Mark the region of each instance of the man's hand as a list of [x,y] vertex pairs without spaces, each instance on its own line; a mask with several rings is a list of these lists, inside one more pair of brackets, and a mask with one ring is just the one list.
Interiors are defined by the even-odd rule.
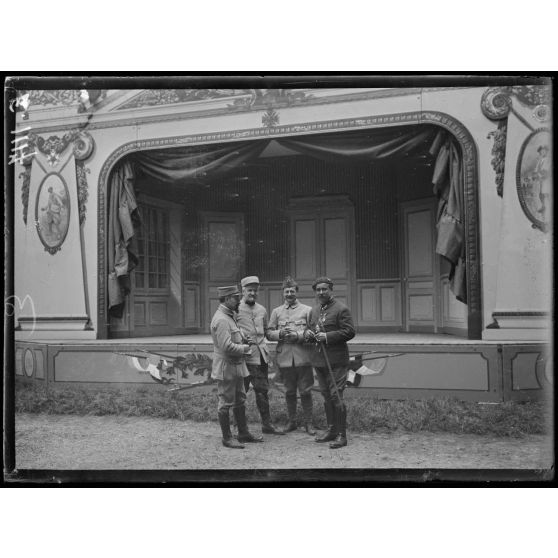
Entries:
[[298,338],[297,333],[293,331],[286,331],[284,337],[287,342],[292,343],[296,342]]
[[325,332],[319,332],[315,334],[314,333],[314,337],[317,342],[322,343],[326,343],[327,339],[327,336]]

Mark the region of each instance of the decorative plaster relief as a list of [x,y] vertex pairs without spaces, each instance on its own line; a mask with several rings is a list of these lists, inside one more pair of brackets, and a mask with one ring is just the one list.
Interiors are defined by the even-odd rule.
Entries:
[[487,139],[494,138],[494,142],[491,154],[492,154],[491,164],[496,174],[496,178],[497,194],[503,198],[504,169],[505,167],[505,154],[507,131],[507,120],[502,119],[498,122],[498,126],[497,130],[491,132],[487,135]]
[[[57,166],[60,160],[60,156],[73,142],[73,151],[76,162],[76,176],[78,188],[79,220],[81,226],[85,220],[86,206],[88,195],[88,187],[86,175],[90,170],[85,167],[84,161],[92,155],[95,145],[93,138],[88,132],[77,130],[69,130],[62,138],[53,135],[46,139],[32,133],[29,134],[29,150],[36,148],[44,155],[53,167]],[[23,217],[24,223],[27,224],[27,219],[32,158],[24,158],[25,172],[19,174],[19,178],[23,177],[22,191]]]
[[68,232],[70,219],[70,194],[66,183],[63,177],[57,173],[49,173],[43,179],[38,189],[35,205],[35,224],[39,237],[47,252],[53,255],[60,250]]
[[547,233],[549,222],[549,217],[551,210],[550,199],[552,162],[551,157],[551,135],[549,129],[542,128],[530,134],[524,142],[521,148],[517,163],[516,180],[517,191],[520,203],[524,213],[531,222],[533,227]]

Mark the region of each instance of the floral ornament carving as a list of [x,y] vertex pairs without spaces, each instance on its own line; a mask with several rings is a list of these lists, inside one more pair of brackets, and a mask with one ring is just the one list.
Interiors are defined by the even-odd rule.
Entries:
[[507,89],[523,104],[531,107],[542,104],[547,105],[551,103],[551,92],[549,86],[539,85],[529,85],[525,86],[513,86]]
[[492,154],[491,164],[496,174],[497,194],[501,197],[503,197],[503,185],[504,179],[505,157],[507,130],[507,120],[501,120],[498,124],[497,130],[491,132],[487,135],[487,139],[494,138],[494,142],[491,154]]
[[273,127],[279,125],[279,115],[273,108],[269,108],[262,117],[262,123],[264,127]]
[[282,89],[251,89],[245,91],[251,94],[249,97],[244,97],[234,100],[229,109],[241,109],[256,110],[287,107],[304,103],[314,96],[302,90]]
[[52,105],[57,106],[55,105],[71,106],[80,102],[80,90],[29,90],[29,99],[30,105],[41,105],[45,106]]
[[150,89],[144,91],[117,108],[117,110],[121,110],[153,106],[165,105],[204,100],[228,97],[246,93],[247,90],[223,89]]
[[46,139],[33,133],[29,134],[29,143],[30,147],[36,147],[42,154],[46,156],[48,163],[52,166],[56,166],[60,160],[60,156],[68,147],[72,143],[74,143],[74,156],[79,160],[83,160],[87,158],[92,154],[94,147],[94,143],[93,139],[89,133],[78,130],[71,130],[66,133],[61,138],[55,135],[51,136]]
[[86,206],[88,195],[87,173],[90,173],[90,169],[86,168],[83,162],[79,161],[76,161],[76,177],[78,192],[78,201],[79,221],[80,227],[84,223],[86,215]]
[[29,198],[30,183],[31,173],[32,166],[30,164],[25,166],[25,171],[19,174],[19,178],[23,178],[21,197],[22,201],[23,209],[23,220],[26,225],[27,223],[27,217]]

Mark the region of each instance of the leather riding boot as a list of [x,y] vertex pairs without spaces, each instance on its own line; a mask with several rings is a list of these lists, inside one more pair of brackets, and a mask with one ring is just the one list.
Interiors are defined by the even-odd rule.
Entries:
[[338,433],[337,437],[329,445],[330,449],[335,449],[343,447],[347,445],[346,430],[346,418],[347,414],[346,407],[343,402],[341,407],[335,407],[335,413],[337,421]]
[[305,429],[308,434],[314,436],[316,432],[313,426],[312,416],[313,414],[312,395],[310,392],[308,393],[301,394],[301,402],[303,410],[305,423]]
[[233,411],[237,422],[238,428],[238,436],[237,438],[239,442],[244,443],[263,442],[263,437],[259,436],[255,436],[250,433],[248,429],[247,424],[245,413],[245,406],[233,408]]
[[218,416],[221,429],[222,433],[222,442],[225,447],[237,449],[244,449],[244,445],[237,442],[232,436],[230,428],[230,423],[229,414],[228,410],[223,409],[218,412]]
[[325,434],[321,436],[316,437],[315,441],[319,443],[327,442],[335,440],[337,435],[336,424],[334,420],[334,412],[333,403],[330,401],[324,403],[324,406],[328,428]]
[[256,392],[256,402],[260,415],[262,423],[262,432],[265,434],[272,434],[281,435],[284,433],[278,430],[272,425],[269,407],[269,401],[267,392]]
[[294,394],[290,393],[286,394],[285,398],[286,402],[287,408],[288,421],[285,427],[283,432],[286,433],[297,430],[296,412],[297,404],[296,391]]

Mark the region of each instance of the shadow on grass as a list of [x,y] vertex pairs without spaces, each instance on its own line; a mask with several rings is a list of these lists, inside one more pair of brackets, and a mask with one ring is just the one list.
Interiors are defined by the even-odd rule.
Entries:
[[[422,431],[520,437],[530,434],[548,434],[551,428],[550,416],[551,407],[545,402],[509,402],[488,405],[445,398],[418,400],[382,400],[375,398],[356,397],[348,401],[348,428],[354,432],[397,431],[415,432]],[[52,386],[47,390],[44,385],[16,382],[15,412],[58,414],[139,416],[204,422],[217,420],[217,387],[213,386],[169,393],[168,388],[158,385],[119,388],[109,387]],[[270,407],[274,422],[283,423],[287,420],[284,395],[272,387],[270,394]],[[322,398],[318,393],[314,393],[314,418],[316,426],[325,428]],[[247,415],[250,422],[259,422],[259,417],[255,404],[253,390],[249,391],[247,401]]]

